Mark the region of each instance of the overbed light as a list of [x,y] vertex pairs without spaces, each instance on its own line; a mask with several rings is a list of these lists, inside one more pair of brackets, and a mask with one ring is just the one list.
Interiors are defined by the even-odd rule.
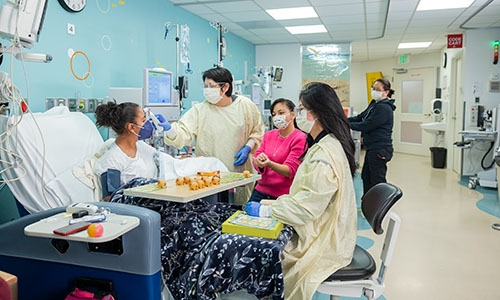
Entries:
[[301,34],[318,33],[322,33],[327,32],[327,30],[324,25],[310,25],[306,26],[292,26],[284,27],[292,34]]
[[416,11],[433,10],[448,9],[461,8],[465,8],[470,6],[474,1],[475,0],[420,0],[419,4]]
[[425,48],[429,47],[432,43],[433,42],[415,42],[411,43],[401,43],[398,45],[398,49],[402,49],[417,48]]
[[270,15],[276,20],[287,20],[296,19],[313,18],[317,18],[318,16],[313,8],[314,7],[297,7],[295,8],[270,9],[266,10],[266,12]]

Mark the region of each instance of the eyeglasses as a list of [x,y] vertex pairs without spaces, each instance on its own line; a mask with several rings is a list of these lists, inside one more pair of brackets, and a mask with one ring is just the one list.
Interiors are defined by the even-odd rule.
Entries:
[[205,88],[218,88],[222,87],[227,83],[225,82],[217,82],[213,83],[207,83],[209,84],[204,83],[203,86]]

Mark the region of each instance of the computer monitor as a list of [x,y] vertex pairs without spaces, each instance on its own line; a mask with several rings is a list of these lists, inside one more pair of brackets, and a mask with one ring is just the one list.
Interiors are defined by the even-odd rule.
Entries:
[[281,67],[272,67],[274,68],[274,72],[273,77],[274,77],[273,81],[278,82],[280,82],[282,79],[283,72],[283,68]]
[[173,101],[173,73],[162,69],[150,69],[146,68],[144,75],[143,102],[143,107],[154,106],[174,106],[178,104]]

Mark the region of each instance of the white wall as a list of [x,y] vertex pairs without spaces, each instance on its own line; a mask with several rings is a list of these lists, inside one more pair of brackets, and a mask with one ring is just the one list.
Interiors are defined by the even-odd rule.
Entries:
[[404,69],[431,67],[438,67],[440,64],[440,52],[433,53],[418,55],[409,55],[409,63],[405,64],[398,64],[397,58],[391,58],[379,60],[363,62],[353,62],[351,65],[351,76],[350,91],[351,95],[350,104],[358,113],[364,110],[368,104],[368,98],[366,82],[366,73],[371,72],[382,72],[383,76],[388,79],[393,83],[393,77],[395,73],[394,68],[406,68]]
[[[500,93],[492,93],[488,91],[488,86],[491,73],[500,73],[500,64],[493,65],[493,41],[500,40],[500,29],[491,29],[489,30],[467,30],[465,38],[465,48],[463,64],[464,66],[463,86],[464,100],[466,104],[464,118],[465,116],[465,129],[477,129],[470,126],[470,116],[471,106],[475,104],[474,97],[480,97],[480,105],[484,105],[488,110],[499,106],[500,102]],[[463,175],[472,175],[481,170],[480,161],[488,147],[487,143],[482,145],[478,144],[472,151],[472,157],[469,157],[468,150],[464,151],[463,168]],[[475,95],[473,92],[474,84],[478,86],[479,90]],[[487,159],[486,163],[490,163]]]
[[[281,66],[284,68],[282,80],[280,84],[281,88],[273,87],[272,99],[283,98],[289,99],[297,103],[300,91],[301,91],[302,71],[301,44],[281,44],[277,45],[256,45],[256,66]],[[256,70],[249,70],[249,73],[254,73]]]
[[[456,99],[455,103],[454,90],[457,83],[453,81],[455,71],[453,64],[453,60],[461,56],[463,57],[464,49],[448,49],[444,47],[441,53],[441,57],[443,57],[443,53],[447,52],[447,64],[446,68],[443,68],[443,61],[441,61],[440,76],[440,88],[442,89],[441,98],[444,101],[448,103],[448,108],[446,112],[444,112],[446,115],[445,120],[447,123],[447,130],[445,134],[445,146],[448,150],[447,157],[447,169],[453,169],[453,143],[456,142],[455,132],[453,132],[455,119],[453,119],[456,105],[460,105],[463,106],[464,99]],[[463,85],[463,75],[462,78],[454,79],[460,81]],[[462,120],[458,117],[458,121]]]

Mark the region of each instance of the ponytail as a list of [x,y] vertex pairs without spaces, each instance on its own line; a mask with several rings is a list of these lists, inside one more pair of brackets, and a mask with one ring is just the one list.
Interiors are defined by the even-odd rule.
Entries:
[[108,102],[107,104],[103,104],[98,106],[95,113],[96,121],[96,125],[100,127],[108,127],[114,130],[117,134],[121,134],[125,132],[125,128],[127,123],[134,123],[134,121],[137,116],[137,109],[139,105],[129,102],[118,104],[115,102]]

